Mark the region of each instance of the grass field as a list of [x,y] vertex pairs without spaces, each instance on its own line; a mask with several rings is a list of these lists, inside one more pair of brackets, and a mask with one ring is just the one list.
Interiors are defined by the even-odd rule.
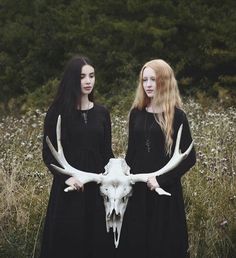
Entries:
[[[236,257],[236,108],[223,109],[220,105],[214,108],[204,108],[192,100],[188,100],[185,107],[190,123],[197,153],[197,162],[194,168],[182,178],[183,183],[187,216],[191,257],[204,258],[231,258]],[[45,167],[41,159],[43,121],[45,114],[37,110],[20,117],[9,116],[2,119],[0,123],[0,244],[0,257],[15,258],[38,257],[40,239],[50,188],[52,177]],[[127,114],[119,115],[112,113],[113,149],[116,156],[124,156],[127,142]]]

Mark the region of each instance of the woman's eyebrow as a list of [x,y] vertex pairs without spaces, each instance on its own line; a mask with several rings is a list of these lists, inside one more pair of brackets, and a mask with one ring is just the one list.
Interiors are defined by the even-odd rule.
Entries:
[[[90,73],[88,74],[90,75],[94,75],[96,73],[94,72]],[[83,73],[81,73],[81,77],[83,74],[83,76],[87,74]]]

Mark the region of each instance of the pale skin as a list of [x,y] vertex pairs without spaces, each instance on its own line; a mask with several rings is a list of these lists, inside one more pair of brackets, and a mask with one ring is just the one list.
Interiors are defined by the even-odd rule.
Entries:
[[[147,111],[151,113],[157,113],[162,112],[162,108],[160,106],[154,105],[153,101],[153,97],[155,96],[157,88],[157,80],[155,71],[150,67],[146,67],[143,71],[143,88],[147,96],[150,100],[149,104],[146,108]],[[159,187],[160,187],[156,179],[156,177],[149,177],[147,183],[148,188],[152,191]]]
[[[77,109],[86,110],[93,108],[94,104],[94,103],[89,100],[88,95],[92,92],[95,82],[95,72],[93,67],[87,64],[83,66],[81,72],[81,97],[80,102],[81,102],[80,106],[77,107]],[[83,191],[84,189],[84,185],[78,180],[73,177],[68,178],[65,182],[69,187],[64,190],[72,191],[75,190],[79,191]]]
[[[89,101],[88,96],[88,95],[92,90],[94,86],[95,80],[94,68],[90,65],[86,65],[82,67],[81,76],[81,109],[84,110],[89,109],[93,107],[94,103]],[[160,112],[161,109],[158,107],[153,108],[152,101],[156,91],[156,76],[155,72],[152,68],[148,67],[144,69],[143,76],[143,86],[145,91],[147,95],[150,99],[150,105],[146,108],[148,112]],[[84,187],[82,183],[78,180],[77,181],[74,177],[70,177],[65,183],[69,186],[68,190],[76,190],[80,191],[81,190],[83,191]],[[160,187],[156,179],[156,177],[150,177],[149,179],[148,177],[147,185],[149,189],[153,191],[154,190],[158,187]],[[78,109],[80,109],[79,106]]]

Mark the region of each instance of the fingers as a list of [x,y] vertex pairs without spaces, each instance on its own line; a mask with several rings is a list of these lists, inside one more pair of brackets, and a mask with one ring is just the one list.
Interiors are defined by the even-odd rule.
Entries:
[[152,185],[153,184],[148,181],[147,184],[148,188],[152,191],[156,188]]
[[64,189],[64,192],[76,191],[74,190],[78,191],[82,191],[83,193],[84,189],[84,186],[81,187],[77,185],[77,187],[75,184],[74,186],[70,186]]
[[152,191],[159,187],[159,185],[155,177],[152,177],[147,180],[147,184],[148,188]]
[[156,185],[152,185],[151,183],[147,183],[148,188],[152,191],[156,189],[158,186]]
[[83,192],[84,191],[84,187],[83,184],[79,183],[75,183],[74,186],[76,189],[74,190],[81,191]]
[[71,177],[65,181],[65,185],[66,184],[70,187],[65,188],[64,192],[65,190],[65,192],[77,190],[75,191],[83,191],[84,189],[84,185],[79,181],[72,177]]
[[77,190],[74,188],[76,187],[70,186],[66,188],[65,187],[64,192],[66,192]]

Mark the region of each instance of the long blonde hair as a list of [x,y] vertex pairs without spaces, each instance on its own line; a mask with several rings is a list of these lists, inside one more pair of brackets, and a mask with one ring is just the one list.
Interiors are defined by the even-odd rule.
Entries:
[[153,115],[160,126],[165,136],[165,147],[167,155],[171,155],[171,150],[173,142],[173,122],[175,107],[182,108],[182,101],[180,96],[178,87],[176,79],[173,71],[169,64],[168,64],[163,60],[159,59],[155,59],[145,63],[140,72],[139,81],[134,101],[131,108],[137,108],[141,110],[147,107],[150,103],[150,98],[146,94],[143,87],[143,72],[146,67],[150,67],[155,71],[156,75],[156,85],[157,89],[153,101],[154,106],[160,107],[163,112],[158,113]]

